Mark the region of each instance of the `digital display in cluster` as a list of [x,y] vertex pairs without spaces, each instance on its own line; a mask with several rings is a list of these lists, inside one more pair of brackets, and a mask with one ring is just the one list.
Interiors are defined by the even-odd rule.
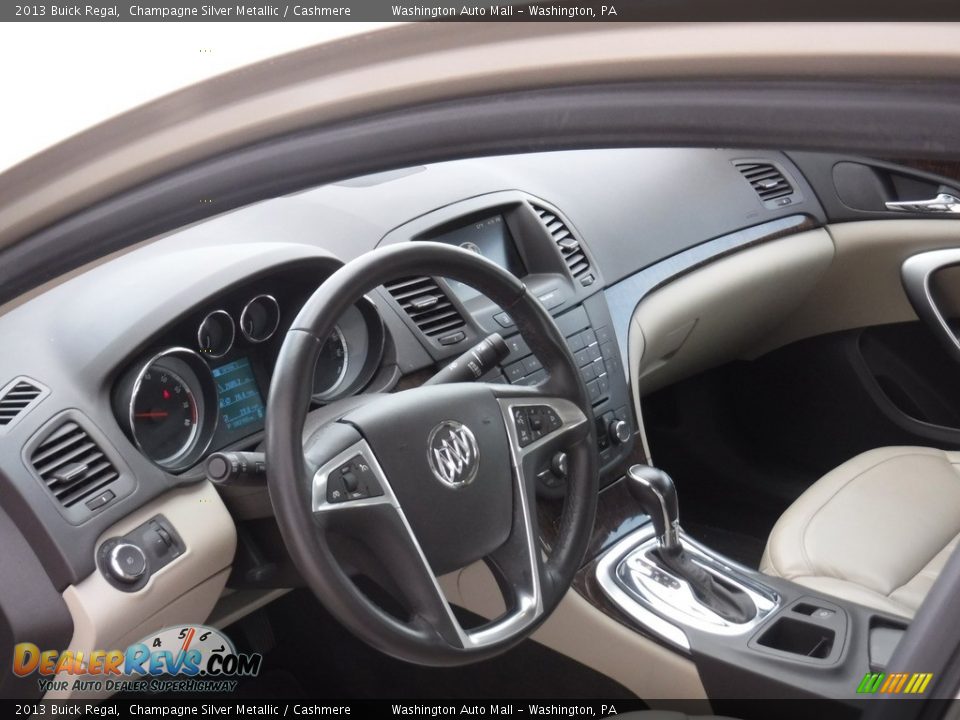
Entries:
[[221,425],[232,431],[254,424],[263,425],[265,408],[248,358],[244,357],[213,369],[212,373],[217,386],[218,400]]

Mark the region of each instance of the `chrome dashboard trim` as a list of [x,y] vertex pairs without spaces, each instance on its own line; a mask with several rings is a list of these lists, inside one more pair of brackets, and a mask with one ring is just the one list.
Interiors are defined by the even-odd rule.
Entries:
[[[250,299],[244,306],[240,315],[239,325],[241,333],[246,340],[253,344],[259,344],[265,342],[274,336],[279,326],[281,317],[281,311],[280,306],[275,297],[269,294],[259,294]],[[255,338],[248,333],[244,326],[244,320],[251,305],[259,300],[265,300],[271,302],[276,314],[272,329],[263,338]]]

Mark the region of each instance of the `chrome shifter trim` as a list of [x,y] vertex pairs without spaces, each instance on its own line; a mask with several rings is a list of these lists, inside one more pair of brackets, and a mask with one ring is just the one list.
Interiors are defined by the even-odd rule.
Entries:
[[757,608],[756,616],[744,623],[734,623],[721,617],[702,604],[695,596],[688,582],[651,560],[651,554],[659,546],[651,524],[632,533],[612,547],[601,559],[597,566],[596,577],[603,591],[611,601],[638,624],[682,649],[690,650],[687,629],[720,635],[734,636],[746,634],[776,610],[780,603],[780,597],[775,591],[750,578],[746,569],[716,555],[680,532],[681,544],[695,562],[715,577],[746,592]]

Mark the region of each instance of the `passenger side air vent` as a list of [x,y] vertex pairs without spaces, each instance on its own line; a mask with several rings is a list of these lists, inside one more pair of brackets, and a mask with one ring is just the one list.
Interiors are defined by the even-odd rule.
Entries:
[[[565,262],[573,277],[586,279],[590,267],[590,263],[580,243],[573,235],[565,223],[561,221],[555,213],[541,206],[533,205],[534,210],[545,228],[551,236],[560,250]],[[589,282],[581,282],[585,285],[592,284]],[[589,277],[592,283],[592,273]]]
[[462,327],[466,324],[464,319],[447,296],[431,277],[408,277],[385,284],[386,289],[421,331],[430,338]]
[[[794,189],[784,175],[773,164],[754,162],[737,162],[735,166],[752,187],[762,201],[766,202],[793,195]],[[789,204],[785,201],[778,204]]]
[[120,477],[118,471],[84,429],[76,421],[68,420],[58,426],[37,445],[30,456],[30,463],[49,490],[64,507],[69,508],[108,486]]
[[30,408],[41,400],[46,394],[46,390],[42,387],[26,378],[21,377],[14,380],[0,391],[0,431],[10,426]]

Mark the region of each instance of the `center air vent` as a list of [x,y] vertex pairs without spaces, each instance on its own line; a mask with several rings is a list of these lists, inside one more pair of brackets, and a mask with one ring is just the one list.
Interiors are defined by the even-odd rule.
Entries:
[[386,289],[416,325],[426,336],[433,337],[463,327],[466,321],[433,279],[429,277],[408,277],[385,284]]
[[[736,166],[739,171],[750,184],[761,200],[765,203],[794,195],[794,189],[783,173],[770,163],[748,162],[737,162]],[[789,201],[782,200],[774,205],[789,204]]]
[[[559,249],[569,270],[574,278],[581,278],[582,285],[589,285],[593,280],[592,274],[588,274],[590,263],[581,245],[564,222],[553,212],[537,205],[532,205],[533,209]],[[591,282],[585,282],[589,276]]]
[[16,419],[24,414],[31,407],[41,400],[46,393],[44,388],[25,378],[17,378],[6,386],[0,393],[0,429],[12,425]]
[[30,455],[30,462],[37,474],[57,500],[65,507],[69,508],[100,491],[118,479],[119,473],[100,448],[77,422],[68,420],[58,426],[43,439]]

